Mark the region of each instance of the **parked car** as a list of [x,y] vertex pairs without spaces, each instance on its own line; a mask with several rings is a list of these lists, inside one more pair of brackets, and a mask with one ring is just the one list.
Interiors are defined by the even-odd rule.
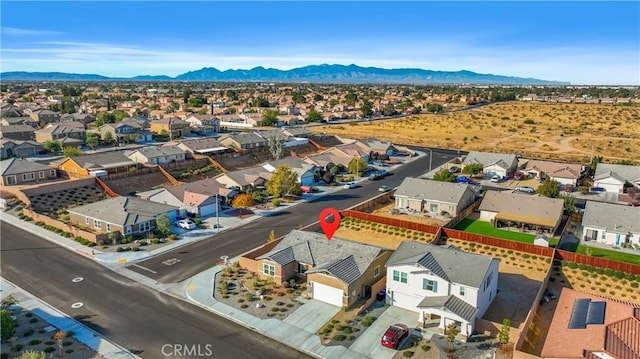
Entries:
[[387,192],[391,190],[391,188],[390,187],[386,185],[383,185],[379,187],[378,191],[381,192]]
[[313,187],[311,186],[301,186],[300,188],[302,193],[313,193]]
[[557,297],[554,293],[547,290],[546,290],[540,302],[540,304],[544,303],[548,303],[552,300],[558,299],[557,298]]
[[630,202],[629,201],[628,206],[639,207],[640,207],[640,202]]
[[349,182],[351,183],[347,183],[343,185],[343,188],[346,189],[350,189],[355,188],[357,187],[357,183],[355,182]]
[[515,190],[516,192],[520,192],[532,194],[535,193],[535,189],[531,187],[527,186],[524,186],[520,187],[516,187]]
[[388,328],[384,334],[381,339],[381,345],[390,348],[394,349],[398,349],[400,343],[404,338],[408,336],[409,330],[407,326],[403,324],[397,323],[392,325]]
[[189,230],[190,229],[195,229],[196,227],[195,223],[188,219],[183,219],[175,222],[174,224],[178,227]]
[[500,182],[502,178],[502,177],[498,175],[495,175],[491,177],[491,182],[496,183]]
[[457,176],[456,178],[456,182],[459,183],[465,183],[472,184],[473,182],[470,177],[464,176]]
[[514,179],[517,180],[521,180],[525,178],[525,174],[522,172],[516,172],[514,175]]
[[370,181],[371,180],[378,180],[382,178],[381,174],[375,173],[369,176]]
[[449,172],[452,173],[457,173],[459,171],[459,167],[455,166],[453,166],[449,168]]

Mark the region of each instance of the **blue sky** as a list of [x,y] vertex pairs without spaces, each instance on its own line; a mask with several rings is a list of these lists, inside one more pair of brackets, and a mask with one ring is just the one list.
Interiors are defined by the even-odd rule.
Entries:
[[467,70],[484,73],[567,81],[577,84],[640,85],[640,1],[616,2],[478,2],[448,1],[378,2],[279,2],[163,1],[61,2],[1,1],[1,71],[53,71],[102,74],[107,76],[164,75],[174,76],[204,67],[214,67],[222,70],[260,66],[287,69],[313,64],[352,64],[390,68],[418,68],[450,71]]

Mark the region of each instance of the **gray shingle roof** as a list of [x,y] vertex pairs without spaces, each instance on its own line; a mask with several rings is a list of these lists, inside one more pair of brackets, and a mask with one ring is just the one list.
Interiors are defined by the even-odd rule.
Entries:
[[466,156],[462,164],[463,166],[474,163],[478,163],[484,166],[488,166],[493,164],[497,164],[504,168],[509,168],[513,164],[516,159],[516,156],[512,154],[504,154],[494,153],[480,152],[470,151]]
[[10,158],[2,161],[0,161],[0,173],[2,176],[19,174],[31,172],[42,171],[49,171],[54,169],[50,166],[31,161],[14,158]]
[[427,244],[423,244],[411,241],[403,241],[387,262],[386,266],[390,267],[402,265],[413,265],[430,270],[434,274],[450,282],[471,286],[475,288],[479,288],[492,262],[497,259],[487,256],[476,254],[466,253],[457,249]]
[[125,153],[129,156],[134,153],[137,152],[147,158],[152,158],[163,157],[173,155],[185,154],[186,151],[176,146],[148,146],[133,150]]
[[221,144],[218,140],[212,137],[208,137],[206,138],[199,138],[183,140],[178,143],[187,148],[193,152],[215,148],[226,147]]
[[611,164],[599,163],[596,168],[594,180],[604,179],[610,176],[616,177],[623,180],[631,182],[640,182],[640,166],[621,165],[617,164]]
[[450,311],[468,321],[474,318],[477,311],[477,309],[468,303],[453,295],[447,296],[438,296],[426,297],[419,303],[417,307],[422,308],[443,308]]
[[582,226],[587,226],[605,228],[609,232],[625,234],[630,233],[640,234],[640,207],[636,207],[614,204],[592,201],[587,201],[582,222]]
[[348,284],[358,279],[371,264],[385,249],[369,245],[353,242],[338,238],[327,240],[324,234],[296,230],[292,230],[271,251],[260,256],[256,259],[270,259],[282,265],[293,262],[290,256],[293,252],[293,260],[314,266],[306,273],[327,273]]
[[106,222],[123,226],[132,225],[139,223],[148,221],[160,214],[170,212],[179,208],[172,206],[130,197],[117,197],[92,203],[87,205],[71,208],[67,211],[96,219]]
[[[134,165],[137,163],[128,158],[124,153],[124,151],[108,151],[110,152],[105,152],[93,154],[87,154],[80,156],[71,157],[79,166],[86,169],[93,168],[106,168],[123,166]],[[58,164],[63,162],[68,159],[63,157],[63,159],[51,162],[53,164]]]
[[248,144],[263,143],[267,142],[267,140],[260,136],[252,132],[244,132],[242,133],[233,134],[229,135],[226,135],[220,138],[221,143],[225,138],[229,138],[242,145]]
[[449,203],[458,205],[467,191],[474,195],[474,192],[468,184],[444,182],[408,177],[406,177],[396,191],[395,196],[406,197],[412,199],[437,201],[445,203]]

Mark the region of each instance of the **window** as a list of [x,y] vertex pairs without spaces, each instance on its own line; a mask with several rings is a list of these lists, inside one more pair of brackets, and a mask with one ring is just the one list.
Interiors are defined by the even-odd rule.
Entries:
[[106,223],[106,230],[110,232],[111,230],[111,225],[110,223]]
[[436,203],[431,203],[430,206],[430,212],[438,212],[438,204]]
[[141,232],[145,232],[150,230],[150,224],[147,220],[147,222],[144,222],[139,225],[139,228]]
[[13,176],[7,176],[6,179],[8,185],[11,185],[16,184],[16,176],[12,175]]
[[56,170],[51,170],[50,172],[50,176],[52,177],[56,177]]
[[40,179],[44,179],[45,177],[45,172],[43,171],[39,171],[38,176]]
[[85,224],[88,225],[89,225],[90,220],[89,219],[88,217],[85,217]]
[[433,280],[430,280],[425,278],[424,280],[423,278],[423,289],[426,290],[434,292],[437,292],[437,282]]
[[307,265],[302,263],[299,263],[299,268],[298,272],[301,274],[304,274],[307,270]]
[[393,276],[393,280],[399,282],[403,283],[407,283],[407,274],[406,272],[402,272],[395,270],[394,269]]
[[380,270],[380,266],[376,266],[374,269],[374,277],[377,277],[379,274]]
[[465,288],[464,286],[460,286],[459,292],[460,296],[464,296],[465,294]]
[[94,219],[94,227],[97,228],[101,228],[101,221],[96,219]]
[[485,289],[484,287],[485,291],[489,286],[491,284],[492,278],[492,272],[487,278],[485,282]]
[[263,272],[265,275],[274,276],[275,274],[275,267],[272,265],[271,265],[264,263],[263,266]]
[[602,239],[606,239],[606,231],[603,231],[602,234]]
[[22,176],[24,181],[33,180],[35,179],[35,177],[34,173],[24,173]]
[[132,233],[132,229],[131,226],[126,226],[125,230],[126,234],[128,234]]

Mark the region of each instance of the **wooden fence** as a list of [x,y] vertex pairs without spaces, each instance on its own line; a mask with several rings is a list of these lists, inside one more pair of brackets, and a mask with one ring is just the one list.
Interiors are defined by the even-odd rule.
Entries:
[[457,224],[470,215],[479,208],[480,205],[482,201],[482,198],[478,198],[478,199],[461,212],[446,224],[445,223],[444,227],[449,228],[454,228]]
[[543,247],[525,243],[487,236],[442,227],[442,233],[444,237],[457,239],[508,249],[524,252],[547,257],[553,257],[554,248],[550,247]]
[[424,232],[432,234],[436,234],[440,227],[402,220],[370,214],[353,210],[344,210],[340,213],[345,217],[350,217],[363,220],[407,229],[411,230]]
[[367,201],[361,203],[357,205],[348,209],[355,211],[365,211],[375,207],[379,204],[388,202],[393,197],[394,191],[390,192],[387,192],[379,195]]
[[597,267],[606,268],[633,274],[640,275],[640,265],[612,260],[604,258],[575,253],[558,249],[556,252],[556,259],[564,261],[568,261]]
[[140,175],[145,174],[151,173],[158,172],[158,168],[154,166],[152,167],[146,167],[138,168],[134,171],[130,171],[113,173],[109,174],[106,176],[102,177],[103,180],[112,180]]
[[107,184],[100,179],[101,178],[96,177],[96,184],[102,188],[107,194],[110,198],[119,197],[119,194],[118,194],[111,189]]

